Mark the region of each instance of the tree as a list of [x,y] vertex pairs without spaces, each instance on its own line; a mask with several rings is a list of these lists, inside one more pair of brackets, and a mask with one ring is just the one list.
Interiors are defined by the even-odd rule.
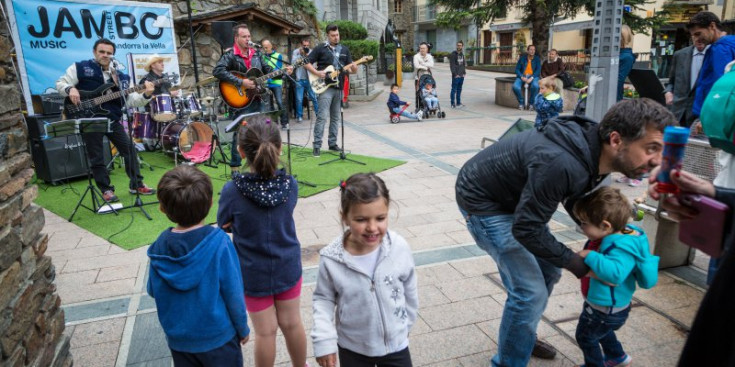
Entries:
[[[532,41],[538,52],[544,52],[548,46],[550,27],[556,17],[570,18],[576,16],[580,11],[585,10],[590,14],[594,13],[595,0],[430,0],[431,4],[441,6],[446,10],[437,15],[437,26],[457,29],[468,22],[473,22],[480,28],[484,24],[497,18],[505,17],[508,9],[520,8],[524,15],[522,21],[531,25],[532,33]],[[631,6],[631,11],[624,13],[623,23],[629,25],[634,33],[646,33],[648,29],[655,28],[666,22],[666,11],[657,12],[653,17],[641,17],[634,12],[642,11],[645,5],[654,3],[654,0],[625,0],[625,4]]]

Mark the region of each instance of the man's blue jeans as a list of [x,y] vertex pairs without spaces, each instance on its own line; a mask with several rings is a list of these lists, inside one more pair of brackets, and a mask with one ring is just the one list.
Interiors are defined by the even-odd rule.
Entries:
[[296,83],[294,84],[295,88],[295,101],[296,105],[295,109],[296,117],[299,118],[303,118],[303,104],[304,90],[306,90],[308,94],[308,97],[312,102],[314,110],[314,114],[317,115],[318,113],[318,104],[316,96],[314,92],[309,83],[309,79],[301,79]]
[[329,117],[328,140],[328,147],[337,147],[337,137],[339,129],[341,105],[341,90],[330,86],[327,90],[320,94],[318,98],[319,108],[319,112],[314,127],[313,134],[314,138],[313,143],[313,148],[320,148],[322,144],[322,139],[324,132],[324,125]]
[[[525,89],[523,81],[517,77],[512,87],[515,94],[520,105],[524,105],[524,95],[525,91],[522,89]],[[529,105],[532,105],[533,101],[539,90],[538,79],[534,78],[531,82],[529,86]]]
[[288,110],[283,107],[283,101],[282,86],[275,85],[268,86],[273,96],[275,98],[271,100],[271,110],[278,110],[281,112],[280,117],[280,122],[281,126],[285,126],[288,122]]
[[630,310],[630,306],[623,310],[612,314],[604,313],[591,307],[585,302],[578,323],[575,337],[578,344],[583,353],[585,361],[585,367],[605,367],[605,359],[619,358],[625,354],[622,345],[617,339],[615,332],[623,326],[629,315]]
[[[461,96],[462,88],[464,80],[464,77],[453,77],[452,82],[450,96],[451,106],[461,105]],[[455,103],[456,100],[456,105]]]
[[466,220],[467,227],[479,247],[488,253],[497,264],[503,284],[508,295],[504,308],[500,326],[497,354],[492,359],[492,366],[521,367],[528,364],[536,339],[536,330],[553,288],[561,276],[561,270],[550,263],[535,256],[516,240],[512,234],[513,214],[493,215],[468,215],[464,210],[459,209]]

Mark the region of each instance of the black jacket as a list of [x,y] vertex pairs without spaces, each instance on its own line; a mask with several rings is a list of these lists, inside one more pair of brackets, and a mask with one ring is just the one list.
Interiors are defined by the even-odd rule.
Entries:
[[599,174],[599,162],[602,146],[598,133],[598,124],[592,120],[576,116],[564,116],[550,120],[545,127],[516,134],[500,141],[485,149],[469,160],[459,172],[456,184],[456,199],[460,207],[471,215],[514,214],[513,232],[515,239],[536,256],[546,260],[558,267],[563,267],[571,271],[578,277],[584,276],[588,269],[581,258],[553,236],[547,226],[559,204],[563,202],[570,213],[574,202],[597,186],[603,178]]
[[[678,363],[678,367],[701,366],[735,366],[735,312],[735,293],[732,288],[735,283],[735,252],[733,245],[733,228],[734,224],[731,219],[729,228],[724,229],[727,235],[724,245],[730,247],[723,257],[714,279],[707,292],[700,306]],[[717,187],[715,199],[735,209],[735,190]]]
[[460,54],[455,50],[448,56],[449,60],[450,67],[450,71],[453,77],[458,75],[463,77],[466,73],[465,66],[466,68],[466,58],[464,54],[462,54],[460,63]]
[[[234,76],[229,71],[236,71],[242,73],[246,73],[248,70],[242,58],[234,54],[233,50],[229,50],[222,55],[215,66],[212,73],[216,78],[222,81],[226,81],[239,86],[241,79]],[[261,62],[261,55],[259,51],[256,51],[251,60],[251,68],[256,68],[261,70],[265,74],[270,73],[273,69]]]

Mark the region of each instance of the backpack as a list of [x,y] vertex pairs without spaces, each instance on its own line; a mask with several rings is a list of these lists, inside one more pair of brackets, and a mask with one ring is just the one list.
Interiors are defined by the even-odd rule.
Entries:
[[[706,97],[700,113],[700,118],[704,132],[707,136],[712,147],[721,149],[726,152],[731,154],[735,154],[735,70],[730,70],[717,80]],[[730,63],[726,69],[730,68],[734,63]]]

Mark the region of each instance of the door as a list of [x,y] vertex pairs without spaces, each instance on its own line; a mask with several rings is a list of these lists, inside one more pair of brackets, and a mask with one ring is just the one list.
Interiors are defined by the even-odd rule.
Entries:
[[[435,52],[436,50],[435,48],[437,47],[436,40],[436,30],[427,30],[426,35],[427,39],[426,40],[431,46],[432,44],[432,50],[429,51],[431,52]],[[418,48],[416,51],[418,52]]]
[[512,64],[512,58],[513,36],[513,32],[503,32],[499,33],[499,37],[500,51],[498,57],[497,64]]
[[485,49],[483,50],[481,63],[488,64],[492,63],[491,62],[491,51],[489,47],[492,43],[492,31],[488,30],[483,30],[483,42],[482,44]]

